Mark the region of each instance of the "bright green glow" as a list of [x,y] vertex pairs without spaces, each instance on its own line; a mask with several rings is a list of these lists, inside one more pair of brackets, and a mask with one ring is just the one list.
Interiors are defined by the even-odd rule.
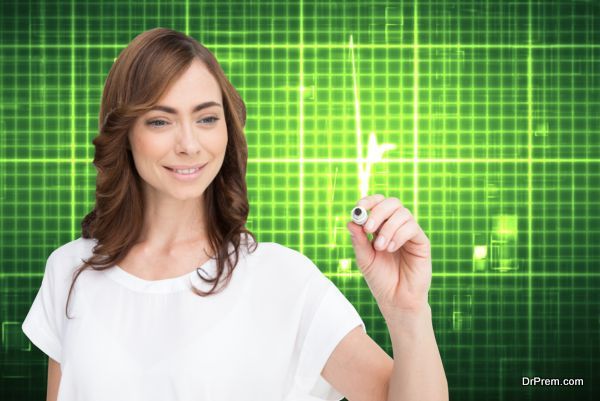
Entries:
[[352,266],[352,260],[350,259],[341,259],[339,265],[339,267],[340,271],[345,272],[350,270]]
[[517,216],[505,215],[501,215],[496,218],[494,231],[498,234],[502,236],[515,236],[517,233]]
[[485,259],[487,255],[487,246],[483,246],[479,245],[481,246],[475,246],[474,249],[473,258],[478,260]]

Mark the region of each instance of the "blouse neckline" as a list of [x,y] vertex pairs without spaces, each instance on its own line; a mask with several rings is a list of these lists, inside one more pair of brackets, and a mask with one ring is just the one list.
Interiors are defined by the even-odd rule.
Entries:
[[[148,293],[167,293],[176,292],[192,288],[192,284],[197,287],[203,280],[197,275],[199,274],[203,277],[207,278],[215,276],[216,268],[216,259],[208,259],[205,263],[190,272],[184,274],[179,276],[165,279],[155,280],[149,280],[143,279],[126,271],[116,264],[104,271],[109,278],[134,291]],[[203,270],[198,273],[197,269]]]
[[[104,270],[105,274],[111,279],[132,290],[143,293],[169,293],[180,292],[184,290],[190,290],[194,287],[199,288],[204,291],[209,291],[212,287],[214,283],[206,283],[200,276],[206,279],[211,279],[216,277],[217,269],[216,258],[210,258],[197,268],[189,272],[179,276],[171,278],[156,280],[149,280],[143,279],[128,272],[116,264]],[[231,241],[228,245],[228,253],[231,254],[235,249]],[[245,248],[240,246],[240,256],[246,253],[242,248]]]

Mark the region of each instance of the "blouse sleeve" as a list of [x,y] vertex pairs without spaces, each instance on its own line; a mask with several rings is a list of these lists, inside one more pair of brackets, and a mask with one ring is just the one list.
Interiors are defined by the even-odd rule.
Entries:
[[41,284],[28,313],[22,324],[22,330],[31,341],[37,347],[50,357],[60,363],[61,361],[61,339],[59,321],[59,316],[60,310],[57,306],[56,297],[55,262],[56,252],[53,252],[47,260],[43,277]]
[[330,279],[323,275],[315,266],[316,274],[309,283],[307,302],[302,331],[303,340],[298,361],[298,367],[296,375],[296,385],[303,389],[303,393],[307,396],[322,400],[335,401],[343,399],[344,395],[339,392],[322,377],[321,373],[328,359],[339,342],[353,329],[360,325],[366,334],[366,327],[356,309]]

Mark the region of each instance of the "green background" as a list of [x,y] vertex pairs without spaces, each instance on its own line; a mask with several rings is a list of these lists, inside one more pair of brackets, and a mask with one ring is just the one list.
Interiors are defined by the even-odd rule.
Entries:
[[[600,350],[600,206],[600,5],[594,1],[572,1],[264,2],[23,2],[3,2],[0,20],[1,89],[0,94],[0,301],[2,313],[1,399],[44,399],[47,357],[22,334],[21,325],[41,282],[45,261],[52,250],[80,235],[80,221],[93,207],[95,183],[92,140],[96,133],[102,86],[115,57],[139,32],[162,25],[190,34],[213,52],[247,104],[248,175],[250,214],[247,227],[262,241],[275,241],[308,255],[358,309],[372,338],[391,355],[392,351],[385,323],[357,266],[345,225],[356,200],[374,192],[399,198],[411,211],[432,242],[433,278],[430,296],[434,327],[453,400],[591,399],[598,386]],[[584,378],[584,386],[562,387],[521,386],[522,377]]]

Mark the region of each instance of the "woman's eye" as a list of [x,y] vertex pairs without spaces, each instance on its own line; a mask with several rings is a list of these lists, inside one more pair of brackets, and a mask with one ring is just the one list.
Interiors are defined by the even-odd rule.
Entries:
[[[155,127],[162,127],[167,124],[167,122],[163,120],[150,120],[152,121],[148,121],[147,124],[148,125]],[[164,124],[156,124],[158,123],[166,123]]]
[[220,119],[216,117],[209,117],[205,118],[199,121],[203,121],[212,120],[209,122],[215,122]]

